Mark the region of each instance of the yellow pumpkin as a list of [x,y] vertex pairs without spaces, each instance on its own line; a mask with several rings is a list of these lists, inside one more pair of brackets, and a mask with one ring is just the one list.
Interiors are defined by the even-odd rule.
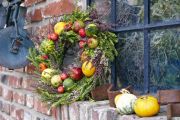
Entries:
[[65,22],[58,22],[54,27],[54,32],[59,35],[60,35],[62,31],[63,31],[66,24]]
[[92,62],[88,61],[85,61],[82,66],[82,70],[83,74],[87,77],[92,77],[90,76],[94,75],[96,69],[93,65]]
[[160,108],[160,104],[159,106],[158,102],[157,98],[156,98],[152,96],[142,96],[136,100],[134,106],[134,110],[137,115],[141,117],[148,117],[153,116],[157,114],[158,114]]

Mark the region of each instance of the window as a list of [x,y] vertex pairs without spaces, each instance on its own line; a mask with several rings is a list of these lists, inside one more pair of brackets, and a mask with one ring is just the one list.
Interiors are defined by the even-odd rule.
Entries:
[[99,11],[101,12],[105,12],[108,14],[103,18],[108,21],[110,17],[112,19],[110,20],[115,26],[112,30],[117,34],[119,38],[119,42],[117,48],[119,51],[119,55],[116,59],[112,65],[112,82],[116,88],[119,82],[123,85],[131,84],[138,91],[142,91],[145,93],[151,92],[155,92],[160,89],[180,89],[180,4],[179,0],[104,0],[102,3],[102,0],[89,0],[88,4],[92,3],[98,5]]

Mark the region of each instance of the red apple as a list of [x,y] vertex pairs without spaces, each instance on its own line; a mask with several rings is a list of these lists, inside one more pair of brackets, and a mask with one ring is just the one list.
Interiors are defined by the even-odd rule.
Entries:
[[48,39],[51,40],[51,34],[48,34]]
[[98,42],[97,39],[93,38],[89,38],[88,41],[88,47],[91,48],[96,48],[98,46]]
[[68,78],[68,74],[64,72],[60,75],[61,80],[64,80]]
[[75,21],[73,25],[73,29],[75,32],[79,32],[80,29],[85,27],[85,23],[84,25],[83,21],[82,21],[78,20],[80,21]]
[[86,45],[86,41],[84,40],[80,40],[79,43],[79,47],[82,48]]
[[51,40],[56,41],[57,41],[59,36],[57,35],[59,34],[53,33],[50,35]]
[[67,23],[64,27],[65,32],[66,31],[68,31],[72,30],[72,23]]
[[60,93],[64,93],[64,87],[63,86],[59,86],[57,90],[59,94]]
[[82,69],[79,67],[73,67],[70,71],[70,77],[74,80],[80,80],[83,76]]
[[79,34],[82,38],[86,37],[86,35],[85,28],[84,30],[83,28],[79,30]]
[[48,55],[43,55],[40,57],[44,60],[47,60],[48,59]]

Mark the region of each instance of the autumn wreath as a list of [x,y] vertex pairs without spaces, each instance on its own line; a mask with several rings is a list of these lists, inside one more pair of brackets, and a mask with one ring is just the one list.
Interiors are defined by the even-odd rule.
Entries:
[[[72,14],[68,15],[64,15],[59,22],[54,25],[54,33],[49,34],[46,39],[43,40],[38,48],[33,48],[29,50],[29,54],[28,58],[36,68],[36,73],[40,75],[40,79],[36,83],[36,87],[37,93],[39,93],[43,101],[49,102],[52,106],[57,106],[61,104],[69,104],[76,101],[83,100],[87,99],[91,97],[89,93],[94,88],[107,78],[107,73],[109,69],[109,61],[113,61],[114,57],[118,54],[115,48],[115,44],[118,41],[117,36],[113,33],[108,31],[109,27],[98,19],[96,10],[92,10],[86,11],[75,10]],[[69,60],[65,57],[68,53],[71,57],[71,54],[73,51],[76,56],[73,62],[70,65],[64,64]]]

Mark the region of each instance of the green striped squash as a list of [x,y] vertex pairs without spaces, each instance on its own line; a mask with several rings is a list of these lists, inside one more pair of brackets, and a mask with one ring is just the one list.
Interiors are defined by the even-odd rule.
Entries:
[[122,115],[126,115],[134,113],[134,109],[133,108],[135,101],[137,98],[135,95],[128,93],[123,93],[118,99],[116,105],[116,110]]

